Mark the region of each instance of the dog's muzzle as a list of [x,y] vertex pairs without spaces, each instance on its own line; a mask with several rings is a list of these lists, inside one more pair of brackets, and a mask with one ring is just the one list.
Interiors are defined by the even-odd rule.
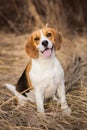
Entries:
[[41,51],[44,56],[47,57],[51,56],[53,48],[53,45],[52,48],[45,48],[44,51]]

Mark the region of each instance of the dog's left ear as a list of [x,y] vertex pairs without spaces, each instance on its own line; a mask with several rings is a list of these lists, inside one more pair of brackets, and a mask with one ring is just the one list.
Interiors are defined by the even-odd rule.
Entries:
[[54,46],[55,50],[59,50],[61,47],[62,39],[62,35],[54,29],[52,29],[52,30],[54,37]]

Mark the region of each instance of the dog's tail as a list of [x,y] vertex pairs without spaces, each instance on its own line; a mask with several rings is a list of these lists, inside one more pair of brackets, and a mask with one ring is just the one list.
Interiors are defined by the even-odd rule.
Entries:
[[19,93],[16,91],[16,87],[14,85],[8,84],[6,82],[5,87],[7,88],[15,94],[13,95],[17,95]]

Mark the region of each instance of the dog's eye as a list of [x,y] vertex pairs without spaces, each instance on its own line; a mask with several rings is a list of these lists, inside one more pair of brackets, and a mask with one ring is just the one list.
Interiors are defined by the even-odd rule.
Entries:
[[41,38],[35,37],[34,40],[37,41]]
[[47,33],[47,37],[50,37],[52,34],[51,33]]

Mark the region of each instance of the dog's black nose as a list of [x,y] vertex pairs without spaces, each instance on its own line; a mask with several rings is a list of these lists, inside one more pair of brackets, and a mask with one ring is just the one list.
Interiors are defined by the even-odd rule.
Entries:
[[45,47],[49,46],[48,45],[48,41],[47,40],[43,40],[45,41],[42,41],[42,45]]

